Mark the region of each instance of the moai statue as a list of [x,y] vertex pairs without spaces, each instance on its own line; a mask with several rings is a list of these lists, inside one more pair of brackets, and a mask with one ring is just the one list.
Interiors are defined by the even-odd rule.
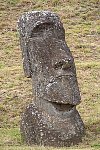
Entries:
[[18,22],[18,30],[19,28],[21,46],[23,57],[23,64],[25,76],[32,78],[32,85],[34,98],[32,102],[25,110],[22,116],[21,123],[21,127],[20,127],[22,138],[28,145],[36,144],[37,145],[52,146],[59,147],[64,146],[68,146],[79,143],[81,141],[84,134],[84,125],[78,112],[76,109],[76,105],[80,104],[80,94],[77,81],[76,75],[76,71],[73,57],[65,41],[65,32],[62,24],[58,16],[54,13],[47,11],[34,11],[23,14],[20,18]]

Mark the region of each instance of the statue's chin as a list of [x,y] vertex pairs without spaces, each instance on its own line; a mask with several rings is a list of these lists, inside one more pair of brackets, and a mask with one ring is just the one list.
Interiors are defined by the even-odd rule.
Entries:
[[[24,139],[25,137],[28,144],[41,144],[45,146],[47,145],[48,146],[70,146],[74,141],[75,143],[73,144],[76,144],[81,141],[81,138],[84,133],[84,125],[79,114],[76,109],[75,106],[71,106],[70,104],[63,105],[60,107],[61,104],[56,104],[49,102],[43,102],[44,103],[44,107],[40,107],[40,105],[36,106],[38,105],[31,104],[28,106],[24,114],[23,115],[21,125],[21,131]],[[41,139],[40,143],[38,143],[39,141],[39,139]],[[28,122],[31,120],[32,120],[32,122]],[[38,139],[37,141],[33,139]],[[33,128],[34,130],[34,135],[33,132]],[[28,127],[27,129],[27,125],[28,123]],[[31,130],[31,134],[30,136],[30,132]],[[41,103],[42,104],[42,100]],[[63,109],[65,110],[62,110]]]

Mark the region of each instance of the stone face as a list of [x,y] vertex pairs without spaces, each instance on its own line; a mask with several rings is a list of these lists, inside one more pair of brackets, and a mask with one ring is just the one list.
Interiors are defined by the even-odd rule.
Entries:
[[80,94],[76,75],[76,71],[73,57],[65,41],[65,32],[62,24],[58,16],[54,13],[47,11],[34,11],[23,14],[20,18],[18,22],[18,27],[20,35],[20,40],[23,57],[23,65],[25,76],[32,78],[32,83],[34,99],[32,103],[28,105],[22,116],[21,125],[21,129],[22,137],[25,142],[30,145],[35,144],[39,145],[56,146],[69,146],[72,144],[76,144],[81,141],[82,137],[84,134],[84,125],[79,114],[76,109],[76,105],[80,104]]

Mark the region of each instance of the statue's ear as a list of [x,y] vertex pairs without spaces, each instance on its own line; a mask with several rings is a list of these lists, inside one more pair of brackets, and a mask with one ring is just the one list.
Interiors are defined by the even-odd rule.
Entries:
[[25,39],[23,38],[21,38],[20,41],[20,43],[22,51],[23,65],[24,73],[26,77],[31,78],[32,72],[31,67],[31,63],[29,55],[28,47]]

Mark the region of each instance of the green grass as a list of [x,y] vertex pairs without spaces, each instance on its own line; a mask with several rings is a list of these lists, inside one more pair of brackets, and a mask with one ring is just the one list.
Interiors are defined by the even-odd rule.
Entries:
[[81,92],[81,96],[82,100],[81,104],[77,107],[84,122],[86,127],[86,135],[83,139],[83,142],[77,146],[73,146],[69,148],[61,148],[58,150],[77,149],[85,149],[89,150],[100,149],[100,89],[100,55],[99,38],[100,30],[99,23],[100,25],[99,16],[99,1],[97,0],[50,0],[52,1],[46,0],[1,0],[0,3],[0,39],[0,150],[23,150],[27,150],[31,149],[34,150],[57,150],[56,148],[38,147],[37,146],[29,147],[25,145],[21,142],[19,127],[21,114],[26,106],[32,101],[32,93],[31,80],[24,77],[23,69],[22,64],[22,56],[20,48],[19,35],[17,31],[17,21],[20,15],[26,11],[37,10],[49,10],[57,13],[60,17],[63,23],[65,30],[66,39],[67,43],[70,48],[75,59],[76,66],[77,70],[77,74],[79,85]]
[[1,142],[0,140],[0,146],[7,145],[5,146],[9,146],[16,145],[16,146],[21,144],[21,140],[20,133],[18,128],[9,128],[11,129],[7,128],[1,128],[0,131],[0,138]]

